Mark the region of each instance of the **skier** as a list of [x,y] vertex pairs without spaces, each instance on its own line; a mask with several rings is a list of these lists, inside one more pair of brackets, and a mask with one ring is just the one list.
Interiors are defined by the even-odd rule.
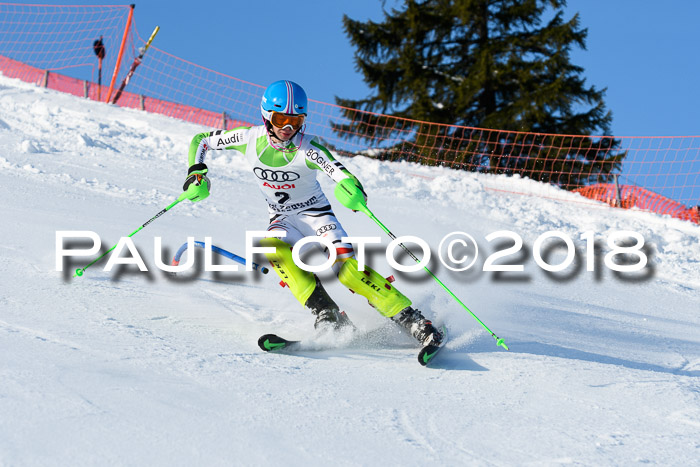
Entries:
[[411,301],[377,272],[366,266],[364,271],[359,271],[352,245],[342,242],[347,235],[334,213],[316,178],[317,172],[323,172],[337,183],[347,179],[353,180],[347,186],[367,199],[361,184],[320,142],[318,137],[304,134],[307,111],[307,96],[302,87],[291,81],[281,80],[271,84],[264,92],[261,102],[263,125],[237,128],[227,131],[217,130],[195,135],[189,146],[189,169],[183,189],[194,195],[189,198],[198,201],[208,196],[210,185],[204,160],[208,150],[234,150],[244,155],[252,167],[252,173],[267,202],[270,217],[268,231],[281,231],[287,234],[282,239],[273,237],[261,239],[260,246],[276,247],[276,253],[266,255],[277,274],[290,289],[296,299],[316,316],[314,326],[319,330],[327,327],[338,329],[352,325],[347,316],[330,297],[315,274],[303,270],[293,262],[291,250],[297,242],[306,236],[323,236],[335,246],[337,258],[332,267],[340,282],[349,289],[365,297],[378,312],[403,326],[423,345],[439,344],[444,336],[417,310],[411,307]]

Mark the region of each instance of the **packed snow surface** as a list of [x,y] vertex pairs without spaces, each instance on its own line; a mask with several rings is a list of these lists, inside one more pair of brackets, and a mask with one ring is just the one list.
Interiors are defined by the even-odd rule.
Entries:
[[[430,269],[511,349],[506,351],[425,272],[392,272],[382,251],[390,241],[373,221],[330,200],[346,230],[353,236],[382,236],[368,260],[377,271],[397,276],[396,284],[430,319],[448,325],[451,340],[429,368],[419,366],[413,341],[327,274],[321,276],[332,294],[360,330],[375,336],[360,345],[317,345],[293,355],[263,353],[256,345],[257,338],[267,332],[314,341],[313,316],[299,305],[273,272],[205,272],[200,249],[195,269],[171,277],[156,267],[156,253],[167,263],[188,235],[244,256],[246,231],[267,228],[266,205],[243,158],[232,151],[209,153],[212,195],[201,203],[182,202],[132,237],[149,273],[130,265],[105,272],[106,257],[75,279],[71,272],[98,256],[67,258],[64,273],[56,270],[56,231],[92,231],[99,235],[105,252],[177,198],[186,174],[188,144],[194,134],[208,129],[159,116],[93,102],[0,77],[0,167],[3,181],[0,272],[0,465],[417,465],[619,465],[635,463],[698,465],[700,450],[700,227],[654,214],[591,206],[576,195],[530,181],[357,157],[341,160],[364,184],[372,211],[394,234],[419,236],[433,247]],[[650,263],[640,272],[616,274],[604,262],[609,237],[623,230],[641,234]],[[441,240],[455,230],[469,233],[481,248],[477,263],[466,272],[451,272],[435,257]],[[534,260],[537,238],[554,230],[574,241],[577,258],[565,271],[546,273]],[[485,238],[497,231],[510,231],[523,239],[523,247],[494,264],[523,264],[523,272],[483,272],[486,258],[513,245],[513,240]],[[589,272],[584,232],[593,232],[598,249]],[[551,264],[562,263],[567,253],[561,241],[543,257]],[[332,199],[331,182],[320,174],[322,185]],[[162,237],[163,251],[154,250],[154,237]],[[74,241],[72,249],[91,245]]]

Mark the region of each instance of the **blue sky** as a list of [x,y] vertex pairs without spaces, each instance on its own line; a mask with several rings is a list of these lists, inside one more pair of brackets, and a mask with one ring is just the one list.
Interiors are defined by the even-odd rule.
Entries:
[[[380,21],[383,17],[381,0],[355,0],[342,2],[330,0],[270,0],[254,1],[226,0],[174,1],[150,0],[136,3],[135,18],[139,34],[146,39],[157,24],[162,28],[153,45],[167,52],[198,64],[253,83],[264,85],[282,78],[291,79],[303,85],[311,99],[334,103],[334,96],[362,98],[370,91],[354,68],[353,50],[342,29],[342,17],[344,13],[355,19]],[[612,134],[621,136],[700,135],[700,63],[698,59],[700,2],[695,0],[676,0],[665,2],[646,0],[570,0],[566,12],[568,18],[579,11],[583,27],[588,28],[587,50],[573,51],[572,62],[583,67],[588,84],[607,89],[606,98],[607,108],[613,111]],[[50,1],[24,3],[70,4],[118,4],[85,0]],[[387,10],[404,2],[385,0]]]
[[[163,8],[163,2],[144,2],[136,7],[137,28],[146,37],[157,23],[161,28],[157,42],[160,48],[194,62],[251,82],[264,85],[279,78],[287,77],[303,85],[311,98],[334,103],[334,96],[363,97],[369,90],[354,67],[352,48],[342,29],[342,13],[359,20],[382,20],[381,0],[327,1],[318,0],[296,1],[265,0],[261,1],[199,1],[194,11],[191,2],[173,2]],[[573,52],[573,61],[584,68],[587,82],[599,88],[607,87],[606,101],[613,114],[613,133],[620,136],[635,135],[700,135],[700,63],[698,59],[700,2],[689,0],[666,2],[631,0],[582,0],[569,2],[567,16],[579,11],[583,26],[589,29],[587,50]],[[387,0],[386,8],[403,3]]]

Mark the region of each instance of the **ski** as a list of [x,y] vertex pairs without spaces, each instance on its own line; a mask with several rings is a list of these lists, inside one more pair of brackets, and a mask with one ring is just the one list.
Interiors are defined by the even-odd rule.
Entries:
[[[292,340],[286,339],[275,334],[265,334],[258,339],[258,345],[261,350],[268,352],[277,352],[298,349],[302,349],[301,344],[303,340]],[[439,345],[430,344],[422,347],[418,354],[418,361],[423,366],[427,366],[435,357],[444,346],[447,341],[447,331],[444,325],[439,328],[444,337]],[[367,335],[358,335],[352,341],[360,341]],[[310,351],[315,349],[306,348]]]
[[423,366],[427,366],[434,358],[445,345],[447,341],[447,332],[446,328],[443,324],[440,328],[440,332],[442,333],[443,337],[440,343],[436,345],[434,344],[429,344],[421,348],[418,354],[418,359],[419,363]]
[[[125,87],[133,76],[136,68],[141,64],[143,59],[146,52],[149,48],[156,35],[159,31],[159,26],[156,26],[152,34],[145,45],[139,49],[139,54],[134,60],[129,71],[126,76],[122,82],[113,99],[111,104],[116,104],[121,95],[125,88]],[[107,100],[109,101],[109,95]]]
[[265,334],[258,339],[258,346],[264,351],[279,351],[299,344],[301,341],[288,340],[278,336],[274,334]]

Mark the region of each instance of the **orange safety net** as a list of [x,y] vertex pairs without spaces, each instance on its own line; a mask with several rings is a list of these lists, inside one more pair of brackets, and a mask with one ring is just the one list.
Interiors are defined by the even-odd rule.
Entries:
[[[538,184],[517,185],[520,194],[554,197],[548,186],[555,185],[616,207],[641,209],[697,222],[697,206],[700,202],[700,136],[676,137],[624,137],[538,134],[435,124],[375,114],[310,100],[306,131],[320,136],[328,146],[343,155],[362,155],[384,160],[405,161],[489,173],[515,175],[549,183],[539,190]],[[105,100],[129,11],[129,6],[61,6],[0,3],[0,70],[4,75],[87,98]],[[118,101],[118,105],[166,115],[201,125],[206,129],[261,124],[259,105],[264,86],[244,81],[184,60],[152,45]],[[126,50],[115,86],[122,82],[145,40],[133,24],[128,33]],[[102,89],[96,83],[98,61],[92,42],[101,37],[107,50],[102,66]],[[611,188],[614,174],[622,184],[619,190]],[[563,190],[560,199],[570,201]],[[273,76],[269,82],[285,77]]]
[[575,191],[588,198],[606,203],[614,207],[618,207],[628,209],[635,208],[646,211],[667,214],[672,217],[697,223],[700,222],[698,206],[688,208],[680,203],[638,186],[607,184],[596,184],[575,190]]

